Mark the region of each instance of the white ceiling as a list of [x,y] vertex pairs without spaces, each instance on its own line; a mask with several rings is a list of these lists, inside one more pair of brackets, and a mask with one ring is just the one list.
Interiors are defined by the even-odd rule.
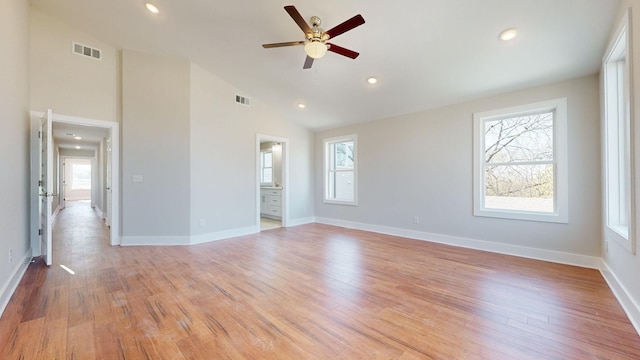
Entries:
[[[153,15],[144,8],[143,0],[31,0],[34,6],[116,47],[182,57],[190,60],[233,84],[239,93],[251,97],[253,101],[267,102],[283,115],[315,130],[394,116],[585,75],[597,73],[618,5],[617,0],[410,0],[388,1],[326,0],[270,1],[240,0],[152,0],[160,9],[160,15]],[[284,5],[294,5],[307,21],[313,14],[321,17],[323,29],[328,29],[359,13],[365,18],[365,24],[330,41],[360,53],[356,61],[331,53],[316,61],[310,71],[301,69],[305,59],[303,47],[264,49],[260,44],[267,43],[303,40],[303,33],[283,9]],[[518,28],[519,36],[509,43],[498,41],[498,33],[510,27]],[[376,76],[380,82],[372,87],[365,82],[369,76]],[[306,109],[300,109],[295,105],[300,102],[306,103]]]

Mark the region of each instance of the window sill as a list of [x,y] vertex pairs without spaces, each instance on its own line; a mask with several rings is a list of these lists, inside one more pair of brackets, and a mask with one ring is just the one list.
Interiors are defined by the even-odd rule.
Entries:
[[535,212],[519,211],[496,209],[474,209],[474,216],[481,217],[488,217],[506,219],[541,222],[556,223],[568,223],[568,216],[555,213],[545,213]]

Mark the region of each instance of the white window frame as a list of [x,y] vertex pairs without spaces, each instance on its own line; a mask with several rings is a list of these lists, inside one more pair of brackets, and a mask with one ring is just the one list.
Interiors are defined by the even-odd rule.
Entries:
[[[358,202],[358,179],[357,138],[357,134],[350,134],[350,135],[328,138],[323,140],[324,151],[323,184],[323,199],[324,203],[357,206]],[[331,172],[336,171],[331,169],[330,158],[331,145],[343,142],[354,142],[353,151],[354,160],[353,158],[354,167],[353,170],[336,170],[338,171],[353,171],[354,176],[353,185],[353,189],[354,193],[353,200],[349,201],[345,200],[339,200],[329,197],[329,184]]]
[[[274,181],[273,181],[275,176],[274,171],[274,162],[273,151],[271,150],[261,150],[260,153],[260,180],[261,186],[272,186],[274,185]],[[270,168],[272,172],[272,181],[270,182],[263,182],[264,178],[264,172],[265,166],[264,157],[266,153],[270,153],[271,155],[271,164],[272,166]]]
[[[568,223],[568,168],[567,151],[568,147],[567,134],[567,98],[560,98],[546,101],[483,112],[473,113],[474,131],[474,144],[473,148],[474,168],[473,178],[474,188],[473,196],[474,216],[533,221],[561,223]],[[485,207],[485,144],[484,122],[492,121],[545,112],[554,112],[553,121],[553,158],[552,162],[554,175],[554,212],[546,212],[522,211],[517,210],[489,208]]]
[[631,79],[632,69],[632,44],[630,26],[631,14],[629,9],[623,17],[608,45],[602,64],[603,83],[603,142],[604,160],[603,164],[604,180],[604,232],[605,240],[612,240],[616,242],[629,252],[636,254],[636,211],[633,205],[635,203],[634,148],[633,101],[633,88]]

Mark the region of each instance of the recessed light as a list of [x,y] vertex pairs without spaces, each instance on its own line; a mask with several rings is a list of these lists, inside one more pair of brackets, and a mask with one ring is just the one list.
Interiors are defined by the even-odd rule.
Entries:
[[82,137],[78,136],[74,136],[74,139],[78,140],[82,140]]
[[505,30],[504,31],[500,33],[499,38],[504,41],[508,41],[514,39],[517,35],[517,30],[513,28]]
[[157,14],[159,13],[159,9],[153,4],[149,2],[148,2],[144,4],[146,5],[144,6],[148,9],[147,10],[155,14]]
[[299,103],[297,104],[298,108],[302,109],[306,108],[306,105],[302,103]]
[[372,85],[377,83],[379,81],[374,77],[369,77],[367,80],[368,83]]
[[75,149],[81,149],[81,146],[75,146]]

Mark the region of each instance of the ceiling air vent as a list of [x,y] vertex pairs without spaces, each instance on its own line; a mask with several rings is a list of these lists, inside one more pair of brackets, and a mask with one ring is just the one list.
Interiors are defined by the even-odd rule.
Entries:
[[242,105],[249,106],[250,106],[250,98],[246,97],[236,94],[235,98],[235,102]]
[[99,49],[93,48],[76,42],[72,42],[72,50],[75,54],[92,58],[97,60],[101,60],[102,58],[102,51]]

